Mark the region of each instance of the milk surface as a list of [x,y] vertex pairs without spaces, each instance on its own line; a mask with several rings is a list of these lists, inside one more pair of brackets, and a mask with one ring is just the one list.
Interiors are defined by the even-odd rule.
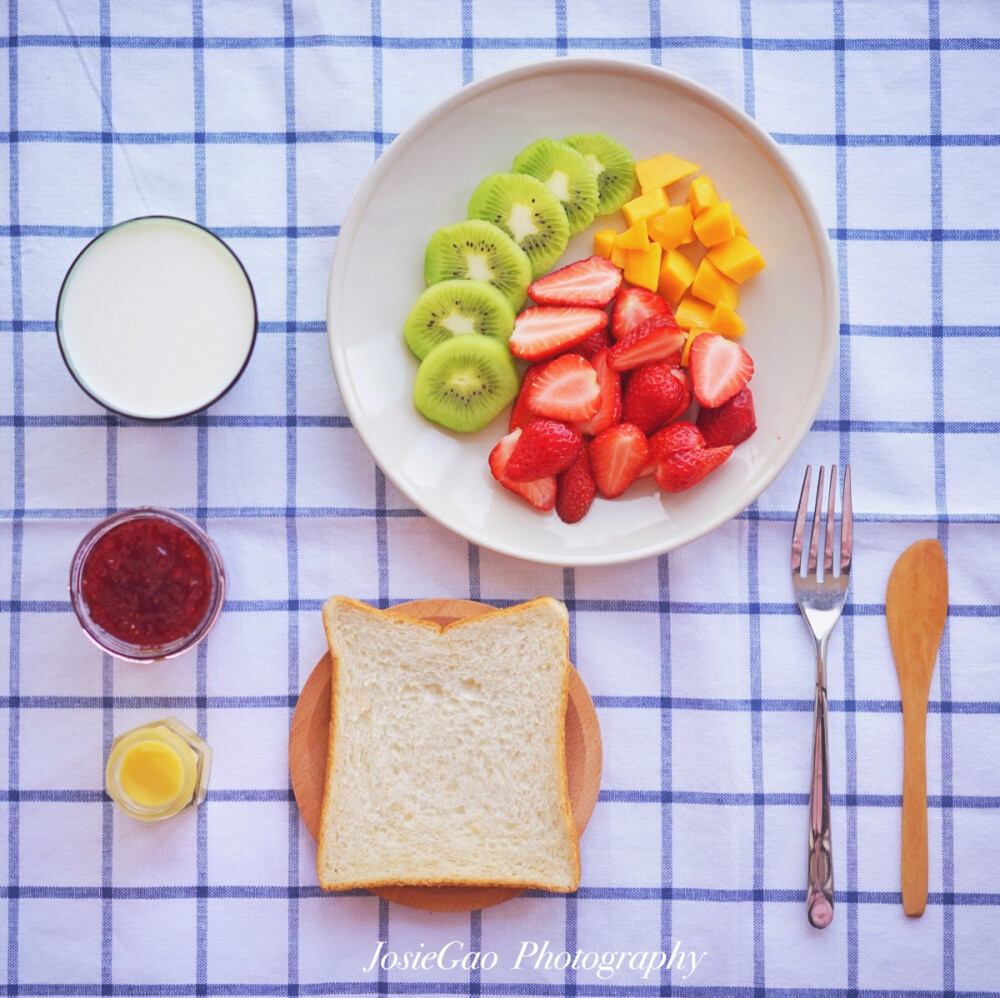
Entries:
[[88,391],[111,409],[141,418],[169,418],[198,411],[221,395],[238,375],[252,348],[255,329],[255,308],[252,290],[244,271],[227,247],[208,232],[181,220],[143,217],[111,229],[90,245],[73,266],[62,291],[57,322],[60,340],[68,365]]

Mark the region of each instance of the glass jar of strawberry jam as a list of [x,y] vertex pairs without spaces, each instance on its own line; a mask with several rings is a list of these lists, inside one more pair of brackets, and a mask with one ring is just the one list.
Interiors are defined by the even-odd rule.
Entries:
[[82,540],[74,556],[70,572],[70,601],[85,632],[101,650],[128,661],[154,661],[174,657],[192,648],[208,635],[222,608],[225,592],[225,576],[221,558],[213,542],[197,524],[174,511],[153,507],[141,507],[117,513],[98,524]]

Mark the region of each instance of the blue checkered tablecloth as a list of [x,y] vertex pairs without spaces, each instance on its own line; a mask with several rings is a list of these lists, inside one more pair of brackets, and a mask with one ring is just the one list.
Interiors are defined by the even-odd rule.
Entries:
[[[676,986],[704,996],[1000,994],[1000,664],[1000,449],[1000,7],[992,0],[715,0],[699,3],[496,0],[414,3],[407,0],[9,0],[0,13],[0,95],[10,114],[0,139],[0,513],[0,770],[6,777],[0,804],[0,975],[5,995],[656,995]],[[329,364],[324,319],[328,266],[350,198],[381,151],[422,112],[469,81],[542,58],[602,55],[664,66],[707,85],[751,114],[783,147],[808,184],[831,236],[841,289],[840,357],[817,419],[794,462],[745,514],[696,543],[659,558],[611,568],[543,568],[475,548],[417,512],[374,466],[344,412]],[[335,591],[380,604],[446,594],[502,604],[549,592],[571,607],[573,655],[598,707],[606,751],[602,794],[583,842],[583,886],[569,898],[536,892],[475,914],[428,915],[359,893],[327,897],[316,885],[313,844],[290,796],[286,741],[297,693],[325,647],[318,608]],[[59,358],[52,321],[62,274],[85,242],[110,223],[149,212],[204,222],[233,246],[255,281],[261,321],[256,353],[238,386],[206,413],[171,426],[144,426],[110,417],[75,386]],[[66,597],[67,564],[82,533],[111,510],[152,502],[199,517],[221,548],[230,578],[229,602],[212,638],[195,653],[154,668],[134,668],[101,656],[82,636]],[[837,916],[826,932],[809,928],[803,904],[813,676],[811,643],[792,601],[787,571],[790,524],[805,463],[854,467],[857,553],[850,602],[830,644],[829,694]],[[884,588],[892,562],[912,540],[939,537],[950,561],[951,605],[928,715],[930,899],[922,919],[907,920],[900,904],[901,709],[884,617]],[[102,793],[103,762],[113,736],[138,723],[171,714],[199,729],[216,751],[208,803],[193,814],[149,828],[125,818]],[[385,952],[483,953],[484,967],[366,970],[381,943]],[[625,954],[611,974],[599,971],[604,953]],[[656,950],[675,956],[671,968],[650,969]]]

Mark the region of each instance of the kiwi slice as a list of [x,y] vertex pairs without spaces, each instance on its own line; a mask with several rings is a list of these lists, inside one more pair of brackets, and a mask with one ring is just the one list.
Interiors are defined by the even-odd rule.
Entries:
[[414,400],[417,408],[425,417],[450,429],[462,432],[471,432],[481,429],[494,419],[516,396],[519,386],[517,367],[505,343],[490,336],[452,336],[432,348],[418,368],[414,386]]
[[583,155],[596,176],[598,188],[598,202],[597,215],[615,213],[629,200],[635,187],[636,177],[633,157],[623,145],[605,134],[596,132],[575,134],[564,139],[564,143]]
[[475,280],[490,284],[503,293],[515,310],[523,305],[527,297],[527,287],[533,277],[531,264],[526,254],[503,230],[483,220],[472,219],[438,229],[432,236],[426,249],[424,269],[426,284],[431,285],[449,279]]
[[527,253],[535,277],[545,274],[564,252],[569,238],[569,223],[560,201],[540,180],[525,174],[491,174],[480,183],[471,197],[468,208],[469,218],[483,219],[500,227]]
[[454,336],[478,333],[506,342],[512,332],[516,316],[512,305],[502,292],[492,285],[481,281],[451,279],[434,284],[424,290],[412,308],[404,325],[404,337],[412,352],[422,360],[436,344]]
[[527,174],[541,180],[560,201],[567,216],[572,237],[587,227],[594,220],[599,202],[597,180],[594,170],[582,154],[564,143],[548,138],[543,138],[534,142],[515,157],[511,172]]

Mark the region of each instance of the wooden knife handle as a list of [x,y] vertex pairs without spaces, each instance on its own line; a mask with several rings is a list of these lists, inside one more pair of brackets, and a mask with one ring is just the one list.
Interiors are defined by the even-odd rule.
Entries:
[[925,739],[926,723],[926,709],[904,709],[904,763],[902,805],[901,871],[902,901],[906,915],[919,918],[925,910],[928,890],[928,836]]

